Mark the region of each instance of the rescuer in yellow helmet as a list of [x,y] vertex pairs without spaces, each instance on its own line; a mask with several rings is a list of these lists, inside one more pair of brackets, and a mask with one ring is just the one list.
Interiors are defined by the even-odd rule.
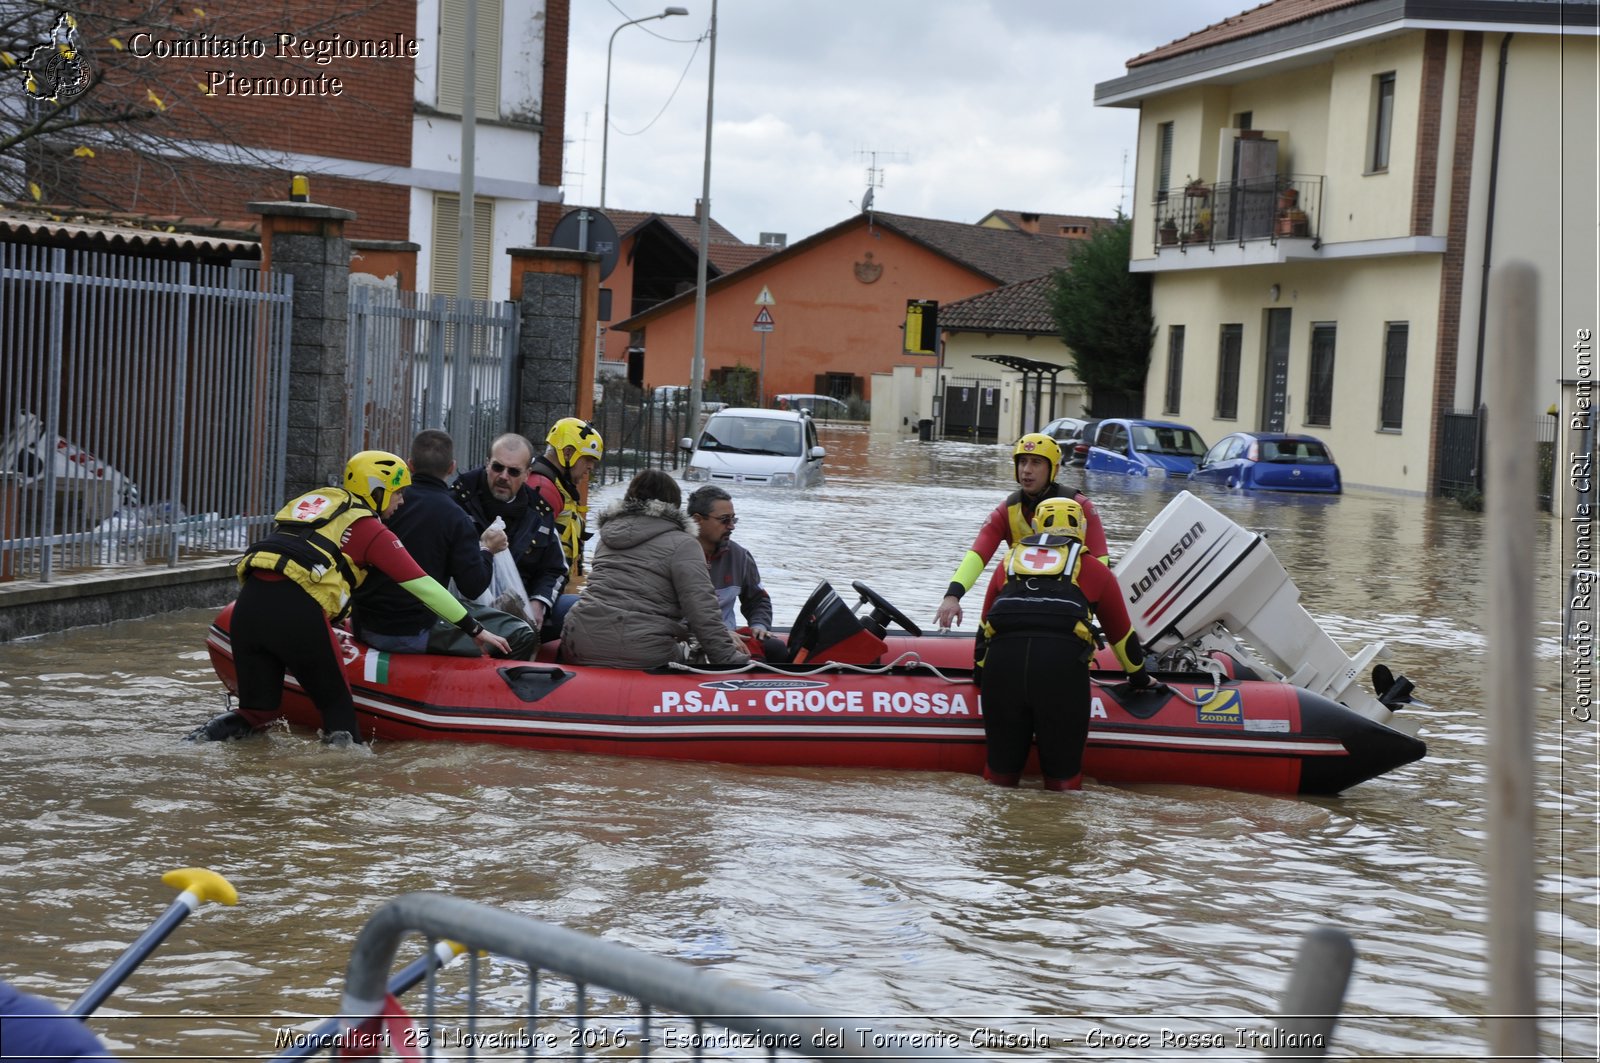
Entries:
[[1002,566],[1008,577],[982,621],[974,648],[987,746],[985,778],[996,785],[1015,786],[1035,740],[1047,790],[1080,790],[1091,703],[1089,669],[1096,645],[1093,626],[1098,620],[1129,678],[1130,689],[1142,689],[1150,684],[1142,647],[1132,627],[1121,592],[1109,569],[1084,547],[1089,521],[1079,501],[1054,496],[1037,503],[1028,535],[1010,549]]
[[276,513],[274,530],[249,548],[235,567],[242,587],[233,608],[228,634],[237,675],[239,709],[221,714],[189,735],[190,739],[219,740],[246,736],[279,716],[286,670],[291,673],[322,714],[325,741],[363,742],[332,623],[348,613],[353,592],[371,568],[381,571],[443,618],[456,624],[483,649],[509,654],[508,644],[468,615],[465,607],[438,582],[426,575],[381,518],[396,511],[412,478],[405,461],[390,452],[371,450],[354,454],[345,467],[344,488],[320,487],[292,500]]
[[[1064,458],[1059,443],[1043,433],[1027,433],[1018,440],[1013,449],[1014,478],[1019,486],[989,516],[955,573],[935,615],[938,628],[945,629],[962,621],[961,597],[973,586],[1001,542],[1014,545],[1031,532],[1030,524],[1036,506],[1049,497],[1074,498],[1084,510],[1087,524],[1086,546],[1091,555],[1105,561],[1109,558],[1104,531],[1093,505],[1083,492],[1067,488],[1055,481]],[[1003,565],[994,574],[986,592],[982,611],[986,614],[1005,577]]]

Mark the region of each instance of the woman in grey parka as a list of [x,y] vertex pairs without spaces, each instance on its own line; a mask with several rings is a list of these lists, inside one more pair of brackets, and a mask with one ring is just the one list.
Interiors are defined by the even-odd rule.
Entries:
[[560,656],[571,663],[621,668],[651,668],[684,658],[683,641],[693,634],[712,667],[739,667],[750,659],[723,622],[702,549],[681,510],[681,488],[667,473],[648,469],[632,479],[622,500],[601,513],[596,522],[600,541],[583,590],[564,621]]

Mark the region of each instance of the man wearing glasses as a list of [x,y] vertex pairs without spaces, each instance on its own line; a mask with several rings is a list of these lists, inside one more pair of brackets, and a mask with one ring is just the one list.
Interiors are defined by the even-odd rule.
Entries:
[[523,436],[510,432],[494,440],[488,463],[460,475],[452,488],[456,501],[464,508],[481,536],[498,516],[505,524],[504,540],[491,534],[483,537],[483,546],[492,553],[509,548],[526,590],[532,626],[538,632],[566,582],[567,568],[551,506],[526,485],[533,457],[533,445]]
[[696,526],[698,540],[706,556],[712,583],[725,623],[730,629],[737,630],[736,604],[743,614],[753,639],[761,644],[769,660],[787,660],[787,650],[782,640],[769,637],[773,613],[770,597],[762,585],[758,566],[750,552],[731,538],[738,521],[730,495],[722,487],[707,485],[696,489],[688,498],[687,511]]

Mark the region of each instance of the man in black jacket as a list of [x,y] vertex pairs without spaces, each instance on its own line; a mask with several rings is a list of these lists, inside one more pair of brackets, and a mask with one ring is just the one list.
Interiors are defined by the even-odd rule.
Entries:
[[[469,603],[488,588],[492,575],[492,553],[507,546],[503,533],[479,534],[468,515],[456,503],[445,480],[455,472],[452,438],[443,431],[431,429],[419,432],[412,445],[409,464],[413,479],[405,494],[404,503],[386,522],[422,570],[447,587],[453,579],[458,594],[469,599],[468,613],[511,645],[513,659],[530,659],[537,647],[537,636],[526,622],[505,612]],[[439,621],[421,602],[378,571],[372,570],[355,592],[353,630],[362,641],[377,649],[400,653],[437,653],[462,656],[479,656],[476,645],[459,636],[459,628]]]
[[510,433],[494,439],[488,464],[461,474],[452,487],[453,496],[480,534],[486,531],[498,515],[504,522],[508,546],[522,579],[528,600],[529,618],[536,631],[545,623],[547,614],[565,586],[568,571],[552,509],[527,483],[533,460],[533,445],[520,434]]

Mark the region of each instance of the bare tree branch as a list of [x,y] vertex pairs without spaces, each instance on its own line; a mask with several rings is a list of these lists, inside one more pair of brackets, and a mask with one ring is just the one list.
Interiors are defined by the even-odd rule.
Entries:
[[[61,9],[27,0],[0,0],[0,198],[136,211],[158,181],[163,202],[200,207],[215,202],[219,166],[257,167],[262,172],[233,174],[235,183],[259,185],[284,154],[317,155],[302,148],[308,129],[292,120],[316,121],[312,107],[242,130],[240,102],[209,94],[207,72],[226,69],[242,79],[305,79],[327,74],[330,67],[305,56],[279,54],[278,35],[285,32],[306,40],[379,36],[371,27],[405,27],[405,33],[415,33],[415,4],[409,0],[367,0],[346,6],[299,0],[269,0],[259,3],[218,0],[226,8],[141,0],[86,0],[75,7],[76,40],[92,75],[85,93],[60,105],[25,92],[26,65],[37,48],[50,43]],[[410,121],[410,100],[398,116],[392,91],[377,104],[360,91],[345,94],[336,105],[374,122]],[[201,50],[200,57],[152,56],[151,46],[180,44]],[[216,54],[222,42],[259,42],[262,55]],[[345,62],[339,73],[358,84],[373,65]]]

